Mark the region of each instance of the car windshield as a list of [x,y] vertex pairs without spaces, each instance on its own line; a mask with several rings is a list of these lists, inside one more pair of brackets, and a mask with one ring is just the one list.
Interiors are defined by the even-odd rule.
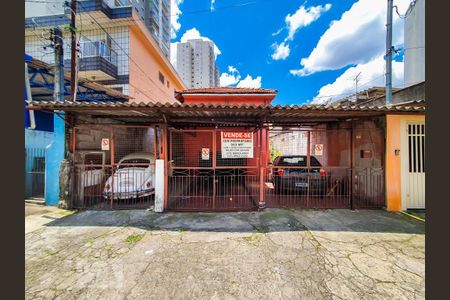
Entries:
[[[288,156],[284,157],[280,157],[278,161],[274,164],[276,165],[281,166],[293,166],[306,167],[307,165],[307,157],[305,156]],[[310,165],[313,167],[320,167],[321,165],[319,161],[313,156],[311,156],[310,159]]]
[[135,158],[133,159],[127,159],[120,162],[118,167],[119,169],[129,167],[145,168],[149,167],[150,161],[151,160],[139,158]]

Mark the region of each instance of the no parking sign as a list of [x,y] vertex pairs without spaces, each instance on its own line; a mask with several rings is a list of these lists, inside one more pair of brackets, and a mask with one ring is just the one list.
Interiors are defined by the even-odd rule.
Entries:
[[101,149],[105,151],[111,150],[110,149],[110,143],[109,138],[102,138],[101,143]]
[[323,154],[323,144],[315,144],[314,149],[314,155],[318,156],[322,156]]
[[202,160],[209,160],[210,158],[210,152],[209,150],[211,149],[207,148],[202,148],[202,156],[201,154]]

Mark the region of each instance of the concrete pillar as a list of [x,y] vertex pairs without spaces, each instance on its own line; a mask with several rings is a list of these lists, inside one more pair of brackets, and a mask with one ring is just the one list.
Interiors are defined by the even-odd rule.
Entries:
[[165,163],[164,159],[157,159],[155,162],[155,204],[154,211],[157,212],[163,212],[164,210],[164,206],[165,184]]
[[[59,175],[59,171],[61,162],[64,158],[65,146],[65,124],[63,120],[58,116],[54,115],[54,125],[53,142],[47,147],[46,152],[45,180],[45,193],[46,205],[58,206],[59,201],[60,188]],[[60,116],[64,117],[64,113],[60,112]]]

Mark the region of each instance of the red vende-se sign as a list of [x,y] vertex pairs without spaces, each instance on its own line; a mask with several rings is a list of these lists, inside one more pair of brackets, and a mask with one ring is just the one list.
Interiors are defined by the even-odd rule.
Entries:
[[246,139],[250,140],[254,138],[253,137],[252,132],[221,132],[222,134],[222,138],[229,139]]
[[221,131],[221,154],[222,158],[253,158],[253,153],[254,149],[253,144],[253,132],[233,132]]

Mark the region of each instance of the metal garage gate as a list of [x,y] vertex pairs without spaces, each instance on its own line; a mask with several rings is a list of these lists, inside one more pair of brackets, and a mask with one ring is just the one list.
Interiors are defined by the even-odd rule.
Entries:
[[[257,130],[232,130],[207,129],[203,130],[171,130],[169,136],[170,140],[169,149],[168,208],[170,210],[216,211],[237,210],[251,210],[257,208],[259,199],[259,161],[260,145]],[[229,153],[224,151],[225,142],[224,138],[227,134],[231,136],[235,133],[241,134],[239,142],[250,143],[250,138],[253,145],[247,154],[239,154],[234,157],[230,157]]]
[[25,199],[33,198],[44,199],[45,197],[45,154],[46,148],[26,148],[25,151]]
[[382,163],[384,142],[384,135],[382,130],[373,128],[351,130],[351,128],[327,129],[304,129],[300,128],[278,129],[269,130],[269,142],[270,160],[266,174],[264,190],[266,207],[313,208],[379,208],[385,205],[384,198],[384,172]]
[[74,127],[71,143],[73,154],[72,197],[73,208],[88,209],[115,209],[148,208],[154,205],[154,180],[155,160],[158,156],[158,150],[156,144],[155,128],[148,126],[109,126],[93,125],[87,126],[83,125]]

